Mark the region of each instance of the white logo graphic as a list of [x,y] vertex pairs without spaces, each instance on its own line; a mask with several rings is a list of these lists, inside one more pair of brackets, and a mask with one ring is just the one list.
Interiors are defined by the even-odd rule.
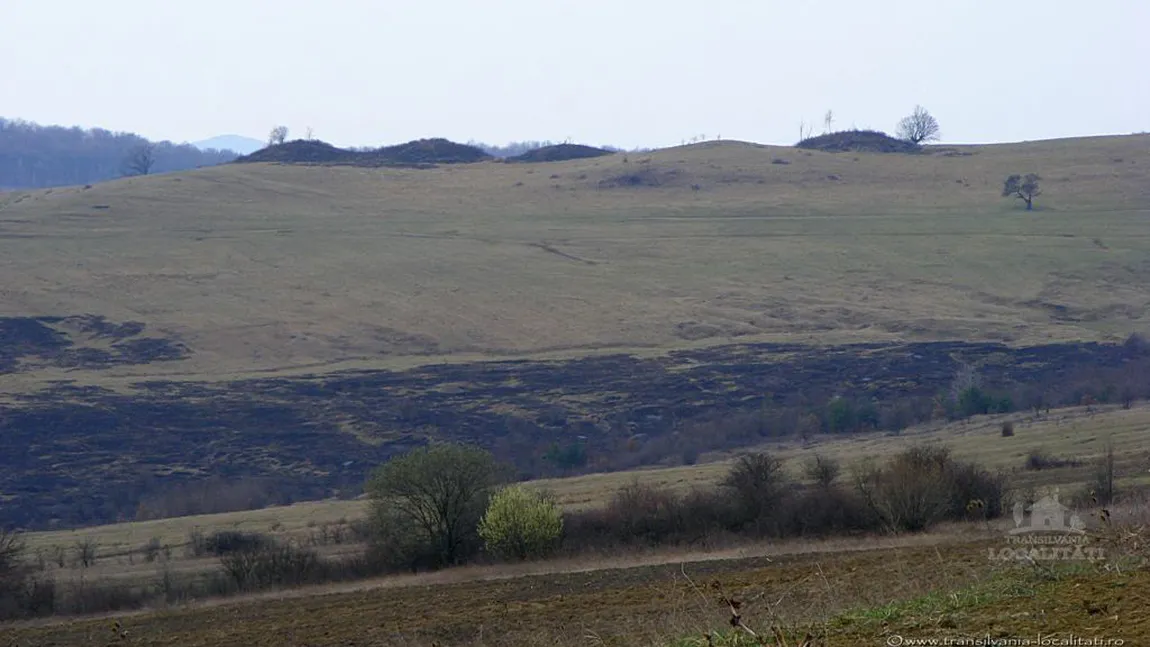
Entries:
[[[1080,535],[1085,534],[1086,528],[1081,518],[1069,508],[1058,501],[1058,493],[1056,489],[1053,494],[1041,498],[1028,507],[1019,501],[1015,503],[1013,509],[1013,517],[1016,527],[1008,532],[1012,535],[1031,533],[1053,532],[1068,533]],[[1030,512],[1030,517],[1026,517],[1025,512]]]
[[1016,527],[1008,532],[1006,538],[1007,547],[987,549],[989,560],[997,562],[1018,561],[1031,563],[1050,560],[1078,560],[1097,561],[1105,558],[1104,548],[1090,545],[1091,539],[1087,534],[1085,523],[1074,511],[1059,502],[1057,490],[1051,495],[1042,497],[1029,506],[1019,502],[1013,506],[1013,518]]

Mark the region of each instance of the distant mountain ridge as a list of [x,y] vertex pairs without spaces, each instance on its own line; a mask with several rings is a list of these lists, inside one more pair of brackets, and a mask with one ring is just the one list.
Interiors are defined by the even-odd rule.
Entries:
[[234,134],[226,134],[191,143],[193,146],[201,150],[229,150],[241,155],[247,155],[265,147],[267,142],[252,138]]
[[[229,162],[237,157],[237,153],[227,150],[204,150],[189,144],[176,144],[169,141],[152,142],[134,133],[114,132],[100,128],[45,126],[24,120],[0,118],[0,189],[29,189],[91,184],[142,173],[162,173],[182,171]],[[130,157],[145,155],[148,162],[143,172],[131,166]]]

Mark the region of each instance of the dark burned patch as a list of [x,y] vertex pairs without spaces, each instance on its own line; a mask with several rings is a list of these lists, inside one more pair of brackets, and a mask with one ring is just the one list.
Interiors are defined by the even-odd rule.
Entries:
[[921,147],[915,144],[894,138],[880,131],[864,130],[849,130],[825,134],[805,139],[796,144],[797,148],[835,153],[844,152],[905,153],[915,153],[920,151]]
[[561,144],[530,150],[520,155],[507,158],[506,161],[512,163],[527,163],[552,162],[591,158],[611,155],[612,151],[589,146],[573,144]]
[[[146,327],[143,323],[133,321],[116,323],[96,315],[87,314],[65,317],[0,317],[0,374],[18,372],[22,363],[35,366],[48,366],[95,369],[181,359],[189,354],[188,348],[175,340],[161,337],[142,337]],[[92,340],[101,341],[102,347],[90,347],[82,344]]]
[[148,338],[130,339],[113,344],[116,354],[114,361],[123,364],[142,364],[159,361],[171,361],[186,358],[190,350],[185,346],[169,339],[152,337]]
[[61,399],[72,398],[92,398],[113,395],[113,391],[96,386],[88,385],[76,385],[74,380],[57,380],[49,383],[47,391],[52,397]]
[[237,159],[235,163],[261,163],[343,165],[371,167],[398,166],[422,168],[432,168],[438,164],[457,164],[481,162],[492,159],[490,155],[476,147],[440,138],[416,140],[398,145],[366,150],[352,150],[339,148],[325,142],[313,140],[297,140],[270,146]]
[[60,322],[96,338],[124,339],[138,335],[144,331],[145,324],[134,321],[129,321],[118,324],[108,321],[105,317],[89,314],[78,316],[74,316],[61,319]]
[[598,183],[600,189],[638,187],[658,187],[678,184],[681,179],[682,173],[678,169],[662,170],[655,168],[645,168],[635,172],[621,174],[605,178]]
[[13,371],[21,358],[28,356],[50,356],[59,354],[71,344],[65,335],[46,324],[56,322],[59,318],[33,318],[1,317],[0,322],[0,372],[6,373]]
[[[782,416],[815,410],[835,396],[896,408],[946,393],[961,363],[977,365],[986,388],[1041,391],[1062,390],[1071,398],[1081,385],[1099,387],[1124,375],[1146,375],[1150,360],[1139,337],[1124,345],[1064,344],[1017,349],[997,344],[960,343],[870,344],[824,349],[791,344],[756,344],[682,351],[651,359],[618,354],[567,361],[514,361],[432,365],[404,372],[370,371],[242,381],[227,384],[150,381],[131,396],[63,384],[0,411],[0,438],[9,451],[0,451],[0,489],[7,497],[4,513],[13,523],[35,527],[105,522],[134,514],[144,495],[171,490],[210,474],[231,479],[274,477],[295,498],[330,496],[360,488],[372,468],[390,457],[434,438],[480,444],[516,466],[522,475],[542,475],[539,457],[555,444],[582,443],[595,461],[617,460],[630,438],[667,439],[697,423],[709,434],[725,433],[743,416]],[[760,443],[775,432],[768,426],[725,438],[744,445]],[[51,345],[58,337],[25,321],[26,337]]]

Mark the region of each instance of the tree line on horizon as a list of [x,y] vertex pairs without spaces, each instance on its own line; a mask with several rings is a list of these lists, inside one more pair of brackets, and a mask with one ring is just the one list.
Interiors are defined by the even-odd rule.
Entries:
[[88,184],[134,175],[179,171],[225,163],[237,158],[237,153],[227,150],[202,150],[190,144],[176,144],[169,141],[152,142],[134,133],[114,132],[105,129],[38,125],[28,121],[0,118],[0,189],[29,189]]
[[[131,176],[180,171],[228,163],[240,156],[232,150],[200,149],[190,144],[177,144],[169,141],[153,142],[135,133],[110,131],[106,129],[42,125],[24,120],[0,118],[0,190],[49,188],[60,186],[84,185]],[[499,146],[471,140],[466,143],[493,156],[503,158],[517,156],[532,150],[562,143],[551,141],[518,141]],[[614,152],[622,152],[627,149],[607,145],[599,147]],[[285,129],[279,142],[287,138]]]

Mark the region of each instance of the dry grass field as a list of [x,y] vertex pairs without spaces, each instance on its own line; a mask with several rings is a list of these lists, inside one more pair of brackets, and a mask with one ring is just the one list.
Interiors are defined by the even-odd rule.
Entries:
[[[44,191],[0,193],[0,318],[103,316],[112,324],[140,322],[145,330],[92,327],[92,318],[47,323],[75,344],[71,365],[17,349],[13,365],[0,345],[0,404],[22,412],[59,405],[51,424],[60,446],[2,446],[28,474],[62,464],[72,502],[135,471],[206,473],[221,461],[243,474],[320,471],[307,453],[327,433],[313,421],[259,409],[260,398],[294,400],[306,388],[319,416],[333,412],[363,449],[381,441],[355,426],[377,414],[361,391],[325,386],[319,378],[349,369],[396,369],[507,358],[566,359],[623,352],[638,355],[746,342],[999,341],[1021,346],[1056,341],[1117,341],[1150,328],[1150,134],[933,149],[922,155],[832,154],[726,141],[550,164],[481,163],[419,170],[261,164],[225,166]],[[1048,569],[990,562],[1008,519],[992,524],[955,524],[924,535],[736,545],[707,555],[676,550],[458,569],[124,613],[119,636],[108,618],[33,621],[0,626],[0,646],[109,645],[709,645],[702,632],[727,626],[731,611],[715,597],[720,590],[739,598],[748,627],[819,635],[822,645],[890,644],[889,637],[1078,635],[1125,639],[1125,645],[1150,644],[1150,579],[1143,570],[1074,564]],[[822,434],[768,445],[794,476],[815,452],[851,467],[921,443],[946,445],[956,456],[1005,473],[1013,491],[1081,492],[1107,451],[1114,450],[1120,490],[1150,485],[1150,404],[1114,405],[1009,414],[911,427],[900,433]],[[74,587],[97,581],[153,582],[167,573],[192,576],[220,567],[217,559],[184,555],[190,532],[237,529],[305,542],[364,515],[364,500],[335,501],[27,534],[28,546],[56,581]],[[681,490],[714,485],[727,470],[732,453],[710,452],[696,465],[533,481],[571,510],[601,507],[617,489],[634,481]],[[184,358],[113,364],[87,361],[144,337],[186,345]],[[1040,173],[1043,191],[1031,213],[999,194],[1007,174]],[[547,397],[582,399],[590,409],[614,393],[566,395],[559,376],[538,374],[532,384],[552,385]],[[428,372],[420,387],[444,401],[469,385]],[[139,430],[137,420],[159,420],[175,403],[195,425]],[[95,566],[52,563],[88,540],[98,546]],[[111,412],[103,435],[84,436],[90,423],[69,408]],[[272,382],[245,390],[237,379],[301,377],[280,392]],[[139,403],[150,417],[104,402],[106,392]],[[59,381],[109,390],[56,396]],[[263,436],[244,417],[220,418],[246,400]],[[355,543],[322,542],[323,556],[360,550]],[[1037,470],[1024,467],[1035,452],[1063,465]],[[416,388],[399,382],[378,388],[394,399]],[[431,432],[396,428],[396,443]],[[162,547],[155,561],[142,557],[148,543]],[[460,397],[461,410],[481,409]]]
[[[185,360],[98,370],[43,368],[0,377],[0,392],[16,393],[56,378],[123,388],[144,377],[218,379],[356,368],[387,368],[504,356],[565,356],[624,350],[646,352],[733,341],[784,340],[826,343],[882,339],[974,339],[1022,342],[1121,338],[1150,322],[1150,234],[1144,225],[1150,205],[1150,135],[951,148],[924,155],[833,154],[719,141],[653,152],[547,164],[486,163],[418,170],[262,165],[234,165],[78,187],[0,196],[0,316],[102,315],[114,322],[137,321],[189,345],[192,354]],[[1029,214],[999,194],[1005,175],[1031,171],[1045,178],[1037,210]],[[107,341],[66,329],[80,345],[99,347]]]

